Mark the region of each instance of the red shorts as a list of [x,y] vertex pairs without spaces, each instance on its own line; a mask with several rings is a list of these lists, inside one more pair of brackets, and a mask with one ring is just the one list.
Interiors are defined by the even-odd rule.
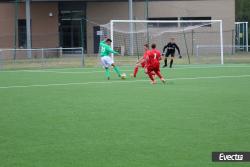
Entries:
[[160,71],[160,66],[158,65],[154,66],[148,66],[147,68],[148,72],[150,72],[154,71],[155,72]]

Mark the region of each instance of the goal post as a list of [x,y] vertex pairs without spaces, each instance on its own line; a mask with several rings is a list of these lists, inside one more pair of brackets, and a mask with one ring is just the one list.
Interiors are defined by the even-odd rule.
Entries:
[[[157,44],[157,48],[162,51],[163,46],[168,42],[168,38],[172,37],[176,39],[176,43],[181,46],[181,52],[186,54],[186,58],[190,55],[194,60],[196,48],[197,45],[220,45],[220,53],[219,57],[215,57],[217,62],[210,62],[213,63],[220,64],[224,64],[223,37],[223,24],[222,20],[111,20],[109,24],[101,25],[101,27],[105,32],[104,34],[109,36],[113,42],[111,44],[112,49],[117,50],[115,49],[125,47],[125,55],[137,57],[134,53],[141,55],[143,52],[143,44],[150,42],[150,44],[155,43]],[[132,43],[134,47],[134,51],[131,53],[129,47]],[[130,35],[134,36],[130,42]],[[200,63],[193,61],[190,63]],[[129,26],[132,24],[134,26]],[[188,64],[188,61],[185,63]],[[131,31],[131,27],[133,28]]]

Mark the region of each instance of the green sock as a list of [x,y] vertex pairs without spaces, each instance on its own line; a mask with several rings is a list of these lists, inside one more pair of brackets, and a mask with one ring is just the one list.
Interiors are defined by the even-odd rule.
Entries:
[[109,68],[105,68],[105,74],[108,79],[110,76],[110,72]]
[[121,75],[118,67],[115,66],[114,68],[115,72],[118,74],[119,78]]

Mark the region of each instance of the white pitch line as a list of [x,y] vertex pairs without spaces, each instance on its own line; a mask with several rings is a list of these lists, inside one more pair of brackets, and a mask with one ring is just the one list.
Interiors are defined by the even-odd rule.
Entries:
[[[40,72],[43,73],[48,73],[63,74],[85,74],[100,73],[104,73],[104,70],[99,70],[101,71],[84,71],[78,72],[80,71],[72,72],[68,72],[54,71],[38,71],[40,74]],[[125,72],[131,71],[132,70],[121,70]],[[37,72],[35,71],[30,71],[33,72]]]
[[[20,70],[0,71],[0,73],[10,72],[11,73],[25,72],[36,73],[45,73],[68,74],[86,74],[97,73],[101,73],[105,72],[103,70],[85,71],[74,71],[76,72],[63,71],[60,69],[56,69],[58,70]],[[250,68],[250,66],[246,65],[238,66],[233,66],[235,65],[229,66],[217,65],[215,66],[183,66],[179,66],[172,68],[175,70],[192,69],[200,69],[217,68]],[[79,69],[85,70],[92,69],[96,69],[94,68],[80,68]],[[132,69],[130,70],[126,69],[128,70],[121,70],[125,72],[132,71]],[[164,70],[169,68],[164,68],[166,69],[161,69]],[[79,68],[75,68],[73,69],[77,69]],[[65,70],[64,68],[63,70]]]
[[[99,73],[103,73],[104,71],[105,70],[91,71],[84,71],[68,72],[58,71],[44,70],[45,71],[41,70],[26,70],[28,71],[23,70],[21,71],[1,71],[4,72],[10,72],[14,73],[17,72],[21,72],[36,73],[48,73],[63,74],[86,74]],[[121,71],[128,72],[133,70],[123,70]]]
[[35,87],[41,87],[56,86],[62,86],[77,85],[82,85],[97,84],[105,84],[120,83],[128,83],[137,82],[141,82],[150,81],[148,80],[138,80],[134,81],[111,81],[95,82],[87,82],[71,83],[64,83],[50,84],[38,85],[40,84],[36,85],[24,85],[8,86],[0,87],[0,89],[18,88],[22,88]]
[[231,78],[246,78],[250,77],[250,74],[245,74],[247,75],[240,75],[226,76],[218,76],[204,77],[200,77],[186,78],[176,78],[170,79],[172,78],[166,80],[190,80],[205,79],[216,79]]
[[[121,80],[123,81],[111,81],[93,82],[88,82],[70,83],[65,83],[47,84],[27,85],[23,85],[5,86],[1,86],[0,89],[20,88],[38,87],[42,87],[57,86],[62,86],[77,85],[81,85],[98,84],[105,84],[122,83],[128,83],[145,82],[149,82],[149,80],[141,80],[127,81]],[[243,75],[225,76],[220,76],[202,77],[196,77],[186,78],[188,77],[182,78],[173,78],[167,79],[167,81],[182,80],[190,80],[207,79],[215,79],[232,78],[246,78],[250,77],[250,74],[245,74],[247,75]]]
[[196,66],[198,67],[194,66],[188,67],[189,66],[181,67],[180,66],[177,68],[172,68],[175,70],[192,69],[201,69],[216,68],[250,68],[250,66]]

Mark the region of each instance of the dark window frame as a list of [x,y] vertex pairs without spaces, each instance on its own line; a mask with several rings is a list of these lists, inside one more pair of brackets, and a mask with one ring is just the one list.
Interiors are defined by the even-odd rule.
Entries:
[[[168,27],[178,27],[178,22],[174,23],[148,23],[148,26],[151,27],[161,27],[159,28]],[[155,21],[153,20],[158,21],[156,20],[162,21],[160,20],[169,21],[178,21],[178,17],[156,17],[152,18],[148,18],[149,21]]]
[[27,48],[27,34],[26,27],[27,29],[26,23],[26,19],[18,19],[18,47],[21,48]]
[[[194,22],[192,23],[182,23],[180,24],[182,28],[183,27],[193,26],[205,24],[201,27],[211,27],[211,22],[206,22],[208,23],[204,22],[203,23],[201,22]],[[180,20],[186,21],[193,20],[199,21],[200,20],[206,20],[211,21],[212,19],[212,17],[208,16],[204,16],[206,17],[180,17]]]

